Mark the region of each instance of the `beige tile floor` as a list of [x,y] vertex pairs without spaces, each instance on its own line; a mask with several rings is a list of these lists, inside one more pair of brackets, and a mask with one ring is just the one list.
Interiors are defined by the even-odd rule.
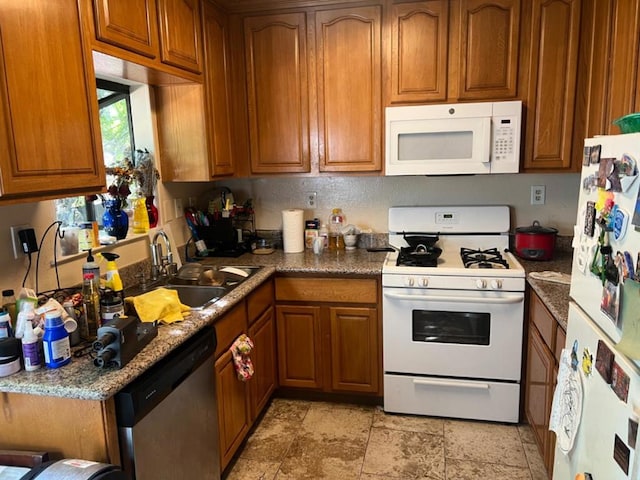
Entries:
[[417,479],[440,480],[475,480],[480,479],[503,480],[546,480],[547,476],[530,429],[527,425],[513,425],[390,414],[385,414],[380,407],[372,407],[294,400],[274,399],[260,422],[227,472],[226,480],[299,480],[308,479],[367,480]]

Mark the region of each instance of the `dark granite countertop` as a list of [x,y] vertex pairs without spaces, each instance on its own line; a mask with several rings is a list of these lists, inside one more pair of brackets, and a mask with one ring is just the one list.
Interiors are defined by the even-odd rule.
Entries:
[[[326,252],[318,256],[309,251],[293,254],[278,250],[268,255],[245,254],[237,258],[202,258],[201,263],[216,265],[236,265],[259,266],[265,267],[210,307],[202,311],[191,313],[184,321],[158,327],[158,336],[121,370],[101,369],[94,366],[90,357],[74,358],[70,364],[58,369],[43,369],[33,372],[22,371],[13,375],[0,378],[0,391],[101,401],[108,399],[185,341],[207,325],[214,322],[274,273],[342,275],[381,275],[385,252],[367,252],[364,248],[338,253]],[[570,286],[527,278],[528,283],[546,304],[561,326],[566,329]],[[571,252],[558,252],[554,260],[543,262],[520,260],[527,273],[547,270],[569,273],[571,268]]]
[[275,272],[321,274],[380,275],[385,254],[381,252],[371,253],[361,249],[337,253],[326,252],[321,255],[306,252],[298,254],[286,254],[279,250],[270,255],[259,255],[245,254],[237,258],[206,258],[202,263],[222,265],[254,265],[265,267],[241,284],[222,299],[203,311],[193,312],[183,321],[159,327],[157,336],[122,369],[100,369],[94,366],[90,357],[72,358],[72,363],[57,369],[44,368],[33,372],[22,371],[6,377],[0,377],[0,392],[10,392],[101,401],[108,399],[197,332],[223,315]]
[[530,261],[519,259],[527,274],[527,282],[544,303],[562,328],[566,331],[569,303],[569,285],[552,282],[531,278],[528,274],[532,272],[550,271],[571,274],[572,255],[572,251],[557,251],[552,261]]

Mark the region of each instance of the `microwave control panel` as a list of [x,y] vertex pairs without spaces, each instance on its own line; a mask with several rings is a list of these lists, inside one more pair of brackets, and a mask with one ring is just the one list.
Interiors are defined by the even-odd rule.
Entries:
[[492,160],[497,161],[509,161],[514,158],[516,145],[517,143],[515,138],[516,134],[516,124],[517,120],[515,117],[500,116],[496,117],[493,117],[493,127]]

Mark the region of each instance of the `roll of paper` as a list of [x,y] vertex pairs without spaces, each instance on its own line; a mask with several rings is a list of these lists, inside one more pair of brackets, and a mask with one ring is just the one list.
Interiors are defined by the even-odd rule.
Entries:
[[283,247],[285,253],[298,253],[304,251],[304,211],[301,209],[290,209],[282,211],[283,231]]

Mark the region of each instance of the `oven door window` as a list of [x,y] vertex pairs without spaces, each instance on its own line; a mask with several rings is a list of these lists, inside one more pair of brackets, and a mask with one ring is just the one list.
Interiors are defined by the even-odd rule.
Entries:
[[472,345],[489,345],[491,320],[489,313],[478,313],[423,310],[413,310],[412,315],[412,339],[416,342],[442,343]]

